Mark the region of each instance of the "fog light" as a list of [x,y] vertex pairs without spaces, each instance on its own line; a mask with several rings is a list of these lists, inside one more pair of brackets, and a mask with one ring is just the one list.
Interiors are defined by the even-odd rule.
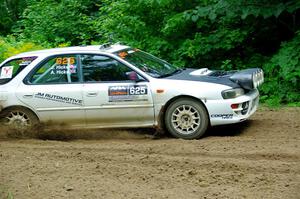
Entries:
[[242,115],[245,115],[248,111],[249,105],[249,101],[242,103],[242,109],[244,110],[241,111]]

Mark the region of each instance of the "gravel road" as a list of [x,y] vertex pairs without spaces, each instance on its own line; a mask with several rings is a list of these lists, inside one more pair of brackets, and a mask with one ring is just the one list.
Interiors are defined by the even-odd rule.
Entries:
[[121,130],[115,131],[107,131],[101,130],[89,132],[78,131],[69,133],[64,137],[55,136],[55,140],[45,140],[33,138],[27,139],[16,139],[8,138],[2,133],[0,141],[0,198],[31,198],[83,198],[176,198],[279,198],[296,199],[300,198],[300,108],[286,108],[275,110],[261,108],[250,120],[240,124],[223,127],[212,128],[205,137],[199,140],[183,140],[164,137],[155,140],[148,129],[146,135],[140,131]]

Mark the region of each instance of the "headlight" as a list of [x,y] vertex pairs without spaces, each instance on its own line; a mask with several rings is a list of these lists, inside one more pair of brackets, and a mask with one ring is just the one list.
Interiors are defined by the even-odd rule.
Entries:
[[244,94],[244,90],[240,88],[235,88],[237,89],[231,89],[222,91],[222,97],[225,99],[230,99],[235,98]]

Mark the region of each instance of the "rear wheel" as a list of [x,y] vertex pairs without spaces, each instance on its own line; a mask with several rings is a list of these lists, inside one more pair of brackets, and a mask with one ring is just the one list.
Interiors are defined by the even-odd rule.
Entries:
[[37,124],[38,124],[38,119],[36,115],[34,113],[27,109],[23,108],[19,107],[21,108],[10,108],[6,110],[4,110],[1,114],[1,123],[9,127],[17,129],[24,130],[31,128]]
[[182,98],[177,100],[170,104],[166,111],[165,118],[165,122],[167,130],[174,136],[178,138],[189,139],[196,139],[201,137],[206,132],[208,125],[208,117],[205,109],[202,104],[193,99],[186,98]]

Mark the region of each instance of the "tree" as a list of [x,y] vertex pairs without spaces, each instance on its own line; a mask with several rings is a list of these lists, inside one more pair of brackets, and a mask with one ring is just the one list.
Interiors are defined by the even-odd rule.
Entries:
[[35,42],[44,43],[42,42],[50,43],[53,45],[57,45],[63,43],[69,43],[73,45],[76,45],[88,43],[94,38],[96,38],[95,33],[91,27],[93,15],[90,11],[96,8],[97,6],[94,1],[78,0],[66,0],[62,1],[50,0],[45,0],[41,1],[35,0],[31,0],[31,4],[25,9],[21,19],[18,23],[14,30],[15,33],[19,35],[19,38],[35,40]]
[[0,34],[5,35],[11,32],[11,28],[18,19],[19,21],[20,16],[22,13],[27,4],[26,0],[0,0]]
[[207,67],[215,69],[242,69],[248,67],[262,67],[266,73],[266,82],[262,89],[265,100],[269,100],[273,104],[299,101],[299,70],[300,66],[298,52],[299,41],[300,19],[300,0],[187,0],[183,1],[173,0],[63,0],[2,0],[0,7],[0,34],[7,34],[11,33],[18,39],[14,40],[5,39],[1,41],[13,41],[22,43],[28,41],[40,44],[44,46],[76,45],[108,42],[106,41],[121,42],[146,50],[179,66],[186,67]]

